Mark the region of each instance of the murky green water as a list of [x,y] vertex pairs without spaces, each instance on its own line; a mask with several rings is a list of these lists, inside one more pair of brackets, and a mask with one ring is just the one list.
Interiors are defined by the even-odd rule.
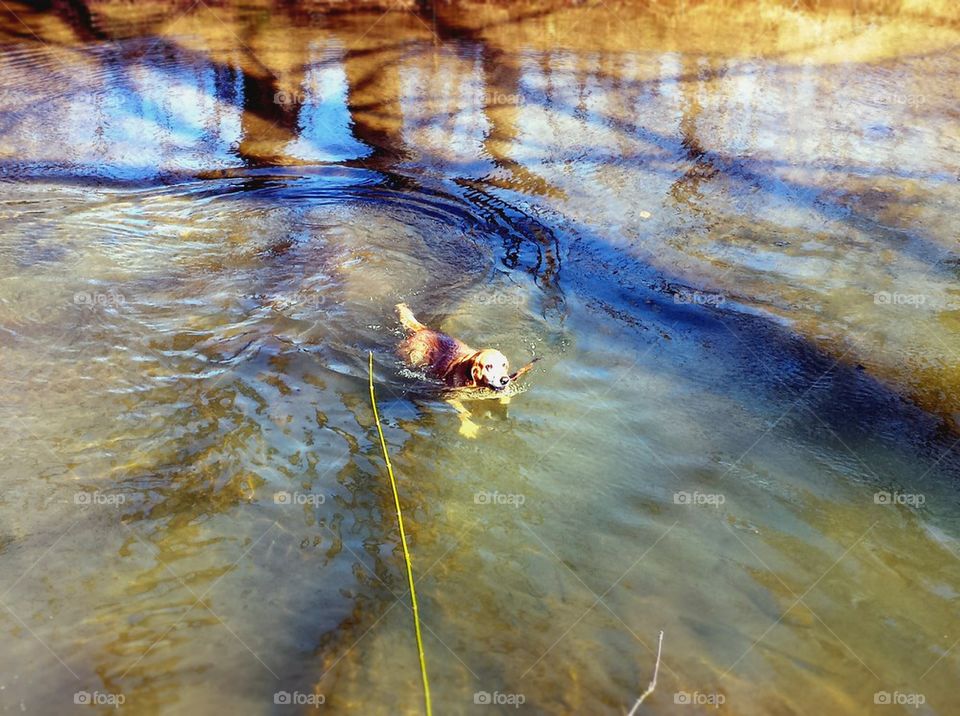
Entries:
[[[665,632],[659,682],[640,713],[835,714],[956,713],[960,705],[960,484],[958,480],[960,145],[960,15],[949,2],[846,4],[491,5],[347,6],[94,2],[0,8],[0,420],[6,440],[0,467],[0,704],[5,711],[151,713],[421,713],[423,702],[396,520],[366,392],[366,352],[374,351],[380,404],[410,535],[436,713],[626,713],[651,679],[658,633]],[[517,367],[540,355],[523,395],[471,405],[479,436],[463,438],[456,413],[395,359],[395,302],[408,301],[420,318],[471,343],[501,348]]]

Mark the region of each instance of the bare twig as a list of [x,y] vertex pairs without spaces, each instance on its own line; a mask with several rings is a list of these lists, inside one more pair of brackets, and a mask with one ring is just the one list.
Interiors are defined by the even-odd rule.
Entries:
[[534,364],[540,360],[540,356],[534,358],[527,364],[509,376],[511,381],[515,380],[520,377],[533,368]]
[[646,690],[640,696],[631,709],[628,716],[634,716],[646,697],[650,695],[655,690],[660,663],[663,637],[664,633],[660,631],[659,636],[657,655],[653,677]]

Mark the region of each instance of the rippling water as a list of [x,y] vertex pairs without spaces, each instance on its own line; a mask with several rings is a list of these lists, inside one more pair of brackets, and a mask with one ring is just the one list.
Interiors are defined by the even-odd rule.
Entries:
[[[868,3],[469,4],[117,3],[4,4],[0,12],[0,422],[7,438],[0,467],[0,702],[6,711],[69,712],[86,699],[133,713],[291,712],[278,693],[339,713],[420,713],[423,704],[398,533],[366,390],[367,351],[375,353],[379,400],[408,526],[437,713],[541,713],[626,713],[651,679],[659,631],[666,633],[657,689],[642,706],[651,712],[769,714],[956,713],[960,658],[960,523],[958,513],[960,116],[956,103],[960,15],[949,2]],[[501,348],[516,367],[541,356],[523,395],[470,405],[479,437],[462,437],[456,412],[396,359],[395,303],[406,300],[422,320],[471,342]]]

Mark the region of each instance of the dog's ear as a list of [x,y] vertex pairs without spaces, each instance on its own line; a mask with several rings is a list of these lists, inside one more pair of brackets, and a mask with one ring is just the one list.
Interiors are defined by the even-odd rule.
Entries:
[[474,384],[479,386],[481,381],[482,376],[483,366],[480,354],[471,357],[471,365],[470,374]]

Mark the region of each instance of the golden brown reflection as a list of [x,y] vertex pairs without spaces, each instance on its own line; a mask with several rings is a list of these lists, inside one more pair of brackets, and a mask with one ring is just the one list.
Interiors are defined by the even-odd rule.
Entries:
[[[50,80],[60,93],[37,109],[25,74],[33,64],[7,61],[22,89],[8,96],[7,109],[32,131],[8,133],[7,148],[21,162],[88,162],[87,172],[101,173],[104,159],[127,176],[206,171],[222,166],[354,161],[377,167],[415,166],[533,197],[597,240],[626,242],[631,252],[675,282],[744,302],[788,319],[832,356],[862,364],[941,415],[955,414],[956,375],[943,364],[958,349],[943,332],[957,321],[950,248],[952,213],[938,208],[940,193],[955,199],[957,167],[948,125],[953,96],[937,78],[955,71],[956,11],[949,3],[848,5],[836,2],[803,9],[776,3],[668,4],[647,9],[538,3],[514,7],[466,3],[365,9],[344,13],[262,3],[222,6],[106,3],[57,5],[46,12],[15,4],[7,12],[6,35],[39,64],[54,67]],[[843,254],[865,280],[852,292],[826,280],[823,263]],[[919,328],[910,312],[873,303],[877,294],[924,295]],[[197,101],[214,103],[197,116],[184,115],[183,125],[151,118]],[[51,137],[47,130],[49,111],[70,96],[68,114]],[[142,118],[123,119],[131,91],[147,99]],[[771,262],[790,263],[794,274],[819,280],[795,286]],[[92,108],[83,92],[122,95]],[[890,326],[911,336],[890,351]],[[163,143],[146,153],[141,142],[152,134]],[[200,81],[184,76],[184,67],[204,68]],[[865,71],[879,75],[873,87],[857,81]],[[896,58],[895,79],[884,80],[884,66]],[[630,201],[591,202],[598,194]],[[687,216],[678,226],[668,220],[676,212]],[[166,87],[153,101],[150,86]],[[184,161],[183,151],[207,161]],[[76,143],[80,135],[103,139]]]

